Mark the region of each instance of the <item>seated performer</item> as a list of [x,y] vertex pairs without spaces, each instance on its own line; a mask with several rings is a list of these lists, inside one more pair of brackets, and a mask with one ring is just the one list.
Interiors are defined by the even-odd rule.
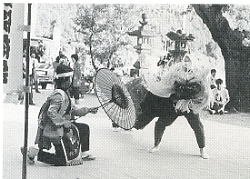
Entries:
[[[89,149],[89,127],[87,124],[77,123],[71,119],[75,120],[75,116],[83,116],[89,113],[95,114],[98,108],[86,108],[86,107],[75,109],[72,106],[71,100],[68,94],[68,90],[71,84],[72,80],[73,70],[69,66],[63,65],[59,65],[56,70],[57,75],[57,79],[55,79],[56,87],[57,87],[47,99],[43,106],[41,107],[39,115],[39,122],[37,134],[35,144],[38,144],[38,149],[34,147],[30,147],[27,153],[28,161],[30,164],[34,163],[35,156],[37,156],[37,160],[39,161],[57,166],[74,165],[82,163],[82,160],[93,160],[96,158],[86,153]],[[50,153],[48,152],[52,147],[53,144],[56,153]],[[68,162],[78,157],[78,161]]]

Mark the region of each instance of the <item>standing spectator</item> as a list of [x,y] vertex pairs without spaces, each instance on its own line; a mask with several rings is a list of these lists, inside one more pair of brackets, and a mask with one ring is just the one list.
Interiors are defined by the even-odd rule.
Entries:
[[36,59],[36,54],[34,53],[31,54],[31,59],[30,59],[32,66],[32,74],[33,80],[35,87],[35,89],[36,93],[40,93],[40,91],[38,89],[38,81],[37,76],[36,69],[38,65],[38,59]]
[[226,104],[229,102],[230,98],[229,99],[229,94],[227,89],[223,88],[222,87],[223,80],[219,79],[217,79],[216,82],[217,87],[212,90],[212,99],[210,103],[210,108],[209,110],[210,114],[215,114],[215,113],[219,114],[223,114],[224,113]]
[[215,83],[216,79],[216,69],[212,69],[211,72],[211,74],[209,78],[210,86],[211,90],[212,89],[216,88],[216,81]]
[[60,58],[56,58],[56,60],[52,63],[54,70],[54,75],[56,73],[56,69],[59,65],[60,63],[59,62]]
[[63,54],[61,50],[59,51],[59,55],[57,56],[55,61],[59,63],[60,58],[64,55]]
[[61,64],[59,63],[63,63],[64,64],[66,60],[67,62],[67,57],[61,52],[63,51],[59,51],[59,55],[57,56],[55,61],[52,63],[54,70],[54,76],[56,76],[56,71],[57,67]]
[[[60,49],[59,54],[56,58],[56,60],[52,63],[54,71],[54,74],[53,75],[55,80],[57,73],[56,75],[56,70],[57,68],[60,64],[60,59],[64,56],[61,50]],[[54,84],[54,89],[56,89],[56,84]]]
[[[29,61],[29,78],[30,86],[34,85],[33,84],[32,82],[33,80],[33,64],[31,58]],[[24,83],[25,85],[26,69],[26,55],[24,52],[23,59],[23,77]],[[29,92],[29,105],[35,105],[33,101],[33,96],[32,87]],[[23,92],[19,93],[18,101],[19,100],[20,100],[20,104],[22,104],[24,100],[24,92]]]
[[[53,63],[52,63],[54,71],[53,76],[54,81],[56,77],[56,70],[60,63],[59,64],[59,60],[60,60],[59,55]],[[56,85],[54,82],[54,89],[56,89]]]
[[77,54],[73,54],[72,53],[71,58],[74,64],[74,68],[73,66],[74,72],[72,86],[72,90],[73,96],[75,100],[75,103],[76,105],[79,104],[79,89],[81,86],[81,66],[79,62],[78,61],[78,56]]

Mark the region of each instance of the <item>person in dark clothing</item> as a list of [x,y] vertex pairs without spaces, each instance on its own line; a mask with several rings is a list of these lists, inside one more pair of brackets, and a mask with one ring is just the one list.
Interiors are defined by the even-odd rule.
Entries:
[[209,158],[209,157],[204,149],[205,145],[205,140],[204,129],[203,125],[200,120],[199,113],[194,113],[191,109],[189,113],[185,112],[177,111],[174,106],[176,102],[177,101],[173,98],[175,97],[170,96],[170,98],[164,98],[157,96],[152,93],[148,91],[146,93],[145,99],[140,103],[141,111],[137,116],[137,120],[134,126],[134,128],[138,130],[143,128],[147,125],[156,117],[158,117],[158,119],[155,124],[154,135],[154,147],[150,149],[149,148],[149,152],[154,152],[159,150],[161,140],[164,133],[166,127],[171,125],[177,118],[179,116],[185,116],[189,124],[193,130],[195,134],[198,145],[200,149],[200,153],[202,158],[206,159]]
[[81,70],[81,66],[79,62],[78,61],[78,56],[77,54],[73,54],[72,56],[71,54],[71,58],[74,63],[74,72],[72,86],[72,90],[73,96],[75,100],[75,104],[78,105],[79,103],[79,92],[81,85],[81,75],[82,77]]
[[[60,64],[60,62],[59,62],[62,55],[62,53],[63,52],[59,51],[59,54],[56,58],[56,59],[52,64],[54,71],[53,76],[53,80],[55,80],[57,73],[56,75],[56,70],[57,68]],[[56,89],[57,88],[55,82],[54,85],[54,89]]]

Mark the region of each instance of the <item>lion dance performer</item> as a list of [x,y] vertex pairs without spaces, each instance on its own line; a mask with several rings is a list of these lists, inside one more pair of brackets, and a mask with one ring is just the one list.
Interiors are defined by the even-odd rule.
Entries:
[[159,117],[155,124],[154,135],[154,146],[148,152],[154,152],[159,150],[161,140],[166,127],[171,125],[176,120],[178,116],[184,116],[193,130],[200,150],[201,157],[205,159],[209,158],[209,157],[205,150],[205,139],[204,128],[199,115],[199,110],[206,105],[207,105],[209,97],[209,87],[208,78],[209,70],[201,66],[197,66],[198,63],[193,63],[195,57],[191,58],[190,55],[186,55],[181,62],[172,63],[172,65],[167,67],[161,74],[160,79],[156,73],[152,73],[153,70],[149,69],[143,73],[142,78],[138,78],[126,84],[137,110],[137,119],[134,128],[138,129],[142,129],[156,117]]

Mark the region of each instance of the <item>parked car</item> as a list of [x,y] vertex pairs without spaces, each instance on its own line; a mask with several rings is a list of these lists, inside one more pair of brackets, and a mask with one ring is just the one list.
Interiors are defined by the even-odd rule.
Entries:
[[46,63],[39,63],[38,67],[37,67],[36,71],[38,82],[38,84],[42,86],[42,89],[46,89],[48,83],[53,83],[54,73],[54,69],[52,64]]

